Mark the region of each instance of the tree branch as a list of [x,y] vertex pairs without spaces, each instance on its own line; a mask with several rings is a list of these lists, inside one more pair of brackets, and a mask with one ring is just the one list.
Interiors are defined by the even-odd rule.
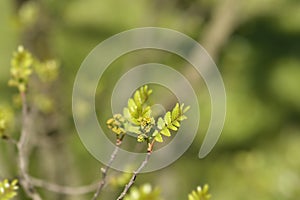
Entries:
[[120,147],[118,146],[120,146],[122,142],[120,139],[118,142],[117,140],[116,146],[112,154],[111,155],[108,165],[104,168],[101,168],[102,176],[102,178],[98,185],[97,191],[95,193],[92,199],[93,200],[97,200],[97,199],[99,196],[103,188],[106,183],[106,179],[108,171],[110,168],[112,163],[115,159],[116,156],[118,152]]
[[131,187],[134,183],[136,179],[137,176],[146,165],[148,162],[151,155],[152,151],[148,151],[148,152],[145,159],[137,170],[135,171],[134,172],[130,180],[126,186],[125,187],[123,191],[117,199],[118,200],[122,200],[125,196]]
[[28,168],[28,159],[27,150],[28,150],[26,145],[28,138],[29,120],[28,111],[28,107],[26,99],[26,94],[23,92],[21,92],[22,104],[22,126],[21,135],[19,140],[17,144],[18,154],[19,167],[21,178],[20,183],[22,186],[24,190],[29,197],[34,200],[42,200],[42,199],[35,189],[32,184],[29,176],[27,172]]
[[97,189],[98,183],[98,182],[93,183],[89,185],[83,186],[74,187],[68,186],[64,186],[48,182],[47,181],[32,177],[30,177],[32,184],[36,186],[36,187],[40,187],[53,192],[68,195],[80,195],[92,192],[96,189]]

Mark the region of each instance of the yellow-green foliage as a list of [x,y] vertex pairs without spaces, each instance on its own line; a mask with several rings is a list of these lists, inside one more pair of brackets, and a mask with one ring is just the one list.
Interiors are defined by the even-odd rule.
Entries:
[[209,186],[205,184],[203,188],[199,186],[198,186],[196,190],[192,191],[188,196],[188,200],[208,200],[212,197],[211,196],[208,191],[209,190]]
[[44,62],[37,62],[37,64],[35,64],[35,68],[34,68],[36,73],[41,81],[46,82],[50,82],[56,80],[58,76],[59,70],[59,64],[54,60],[47,60]]
[[4,137],[5,135],[5,131],[7,127],[7,121],[3,110],[1,108],[0,111],[0,137]]
[[125,200],[162,200],[160,196],[160,190],[157,188],[153,189],[151,185],[149,184],[145,184],[141,186],[137,188],[138,187],[135,187],[131,188],[130,193],[125,196],[124,199]]
[[55,106],[53,100],[45,94],[38,94],[34,96],[34,103],[37,108],[42,112],[48,114],[46,113],[51,113],[54,109]]
[[12,180],[14,181],[10,182],[6,179],[1,182],[0,183],[0,200],[9,200],[16,196],[17,194],[16,190],[18,189],[17,183],[19,182],[16,180]]
[[128,114],[130,115],[126,117],[129,117],[130,122],[136,125],[142,125],[143,121],[151,121],[151,119],[149,119],[151,114],[151,111],[150,106],[146,105],[146,102],[152,92],[152,90],[147,88],[149,87],[146,85],[142,87],[140,87],[134,94],[132,99],[131,97],[128,101],[128,108],[123,109],[127,116]]
[[155,130],[153,134],[153,137],[154,135],[156,141],[160,142],[164,142],[163,141],[162,135],[169,137],[171,136],[171,134],[170,130],[175,131],[177,131],[181,124],[180,125],[180,122],[188,118],[183,114],[189,109],[189,106],[185,108],[184,109],[184,104],[180,105],[179,106],[178,102],[172,110],[172,112],[168,111],[165,115],[164,118],[161,118],[161,117],[158,119],[157,126],[159,130]]
[[12,123],[13,117],[13,113],[9,107],[3,106],[4,107],[0,107],[0,138],[5,138],[7,137],[7,133],[6,133],[8,128],[10,128]]
[[162,135],[169,137],[171,136],[171,131],[177,131],[181,124],[180,122],[188,118],[184,114],[190,107],[184,107],[184,104],[180,105],[177,103],[173,109],[165,114],[164,118],[160,117],[157,121],[153,118],[152,113],[151,107],[147,105],[147,101],[152,91],[147,85],[145,85],[136,90],[132,98],[129,98],[128,102],[128,106],[123,109],[123,115],[120,114],[116,114],[111,118],[107,120],[107,125],[120,139],[120,135],[124,135],[129,132],[137,134],[137,142],[143,142],[145,141],[149,144],[154,142],[152,141],[163,142]]
[[128,183],[132,176],[132,174],[130,173],[123,173],[123,174],[119,176],[113,177],[109,180],[109,183],[114,187],[123,187]]
[[11,60],[11,77],[9,81],[9,85],[15,87],[17,87],[20,92],[26,92],[27,87],[29,79],[29,76],[33,73],[33,69],[34,71],[41,81],[46,82],[50,82],[55,80],[58,76],[59,67],[58,63],[54,60],[47,60],[43,62],[40,61],[32,56],[32,55],[29,51],[25,50],[23,46],[19,46],[16,52],[13,53],[13,56]]
[[126,124],[126,121],[124,117],[120,114],[115,114],[113,117],[113,118],[108,119],[106,123],[107,123],[108,128],[112,130],[115,134],[120,135],[124,134],[126,133],[124,125],[125,122]]
[[13,53],[13,57],[11,61],[11,78],[9,81],[9,85],[15,87],[17,87],[20,92],[26,92],[29,77],[32,73],[32,68],[34,60],[31,54],[31,53],[26,50],[25,50],[23,46],[19,46],[16,52]]

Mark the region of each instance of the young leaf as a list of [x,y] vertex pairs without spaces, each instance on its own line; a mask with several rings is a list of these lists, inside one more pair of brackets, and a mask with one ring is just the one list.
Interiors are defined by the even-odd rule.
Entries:
[[177,127],[171,124],[170,123],[167,127],[172,130],[175,131],[179,130],[178,129]]
[[163,139],[160,133],[157,132],[157,134],[155,134],[155,139],[156,141],[161,143],[162,141],[163,143]]
[[182,121],[188,118],[184,115],[181,116],[177,119],[180,121]]
[[180,115],[180,108],[178,103],[176,103],[176,104],[172,111],[172,121],[176,120]]
[[171,118],[171,112],[169,111],[165,114],[164,119],[164,120],[167,125],[171,124],[172,119]]
[[123,110],[123,115],[126,119],[130,119],[131,117],[129,110],[126,106]]
[[172,124],[177,127],[179,128],[180,127],[180,123],[176,120],[177,121],[173,121]]
[[190,108],[190,106],[188,106],[184,108],[182,113],[183,113],[187,112]]
[[157,126],[159,130],[160,128],[160,130],[164,128],[165,127],[165,123],[163,119],[161,117],[158,119]]
[[136,111],[137,107],[137,106],[135,102],[131,97],[128,101],[128,106],[130,113],[132,113]]
[[168,128],[166,127],[162,129],[160,133],[168,137],[172,136],[171,135],[171,134]]
[[140,92],[137,90],[134,94],[134,99],[135,103],[139,106],[143,103],[142,101]]

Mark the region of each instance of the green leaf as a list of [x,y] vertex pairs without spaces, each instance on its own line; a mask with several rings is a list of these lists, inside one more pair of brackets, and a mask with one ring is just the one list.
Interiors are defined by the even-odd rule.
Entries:
[[126,119],[129,120],[130,120],[131,116],[128,108],[126,106],[123,110],[123,114]]
[[181,116],[177,119],[180,121],[182,121],[188,118],[184,115]]
[[152,133],[153,138],[154,137],[158,134],[160,133],[156,130]]
[[138,126],[134,126],[129,124],[128,128],[127,126],[127,131],[132,133],[141,134],[140,127]]
[[165,127],[165,123],[163,119],[161,117],[158,119],[157,126],[159,130],[160,128],[160,130],[164,128]]
[[134,100],[136,104],[140,106],[142,103],[141,95],[139,91],[137,90],[134,94]]
[[169,124],[167,128],[168,128],[174,131],[177,131],[179,129],[177,127],[171,124]]
[[167,127],[163,128],[160,132],[162,134],[168,137],[172,136],[171,135],[171,134],[168,128]]
[[128,101],[128,107],[130,112],[132,112],[136,111],[137,107],[137,106],[132,98],[131,97]]
[[155,139],[156,141],[161,143],[162,141],[163,143],[163,139],[160,133],[159,133],[155,135]]
[[165,114],[164,119],[164,120],[167,125],[171,124],[172,119],[171,118],[171,112],[169,111]]
[[184,108],[182,113],[183,113],[187,112],[190,108],[190,106],[188,106]]
[[176,104],[172,111],[172,121],[176,120],[180,115],[180,108],[178,103],[176,103]]
[[177,127],[179,128],[180,127],[180,123],[176,120],[177,121],[173,121],[172,124]]
[[142,117],[150,117],[151,115],[151,108],[152,107],[148,106],[143,110]]

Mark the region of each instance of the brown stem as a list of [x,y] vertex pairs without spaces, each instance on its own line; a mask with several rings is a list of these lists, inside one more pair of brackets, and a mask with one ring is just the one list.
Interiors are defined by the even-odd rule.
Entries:
[[119,196],[117,199],[118,200],[122,200],[125,196],[131,187],[134,183],[136,179],[137,176],[146,165],[148,162],[151,155],[152,151],[148,151],[148,152],[145,159],[137,170],[135,171],[134,172],[130,180],[126,185],[123,191]]
[[29,128],[29,124],[28,107],[26,99],[26,94],[23,92],[21,92],[22,104],[22,126],[21,135],[19,140],[17,144],[18,154],[19,167],[21,178],[20,183],[23,188],[25,192],[31,199],[36,200],[42,200],[42,199],[33,186],[27,171],[28,171],[28,163],[27,165],[28,159],[27,150],[28,146],[26,146],[27,141],[29,136],[28,130]]
[[102,178],[98,185],[97,191],[95,193],[92,199],[93,200],[97,200],[97,199],[99,196],[103,188],[106,183],[106,179],[109,168],[110,170],[111,165],[115,158],[118,152],[120,147],[118,147],[122,144],[122,140],[117,140],[115,149],[114,150],[112,154],[111,155],[109,162],[106,166],[105,168],[101,168],[102,176]]

